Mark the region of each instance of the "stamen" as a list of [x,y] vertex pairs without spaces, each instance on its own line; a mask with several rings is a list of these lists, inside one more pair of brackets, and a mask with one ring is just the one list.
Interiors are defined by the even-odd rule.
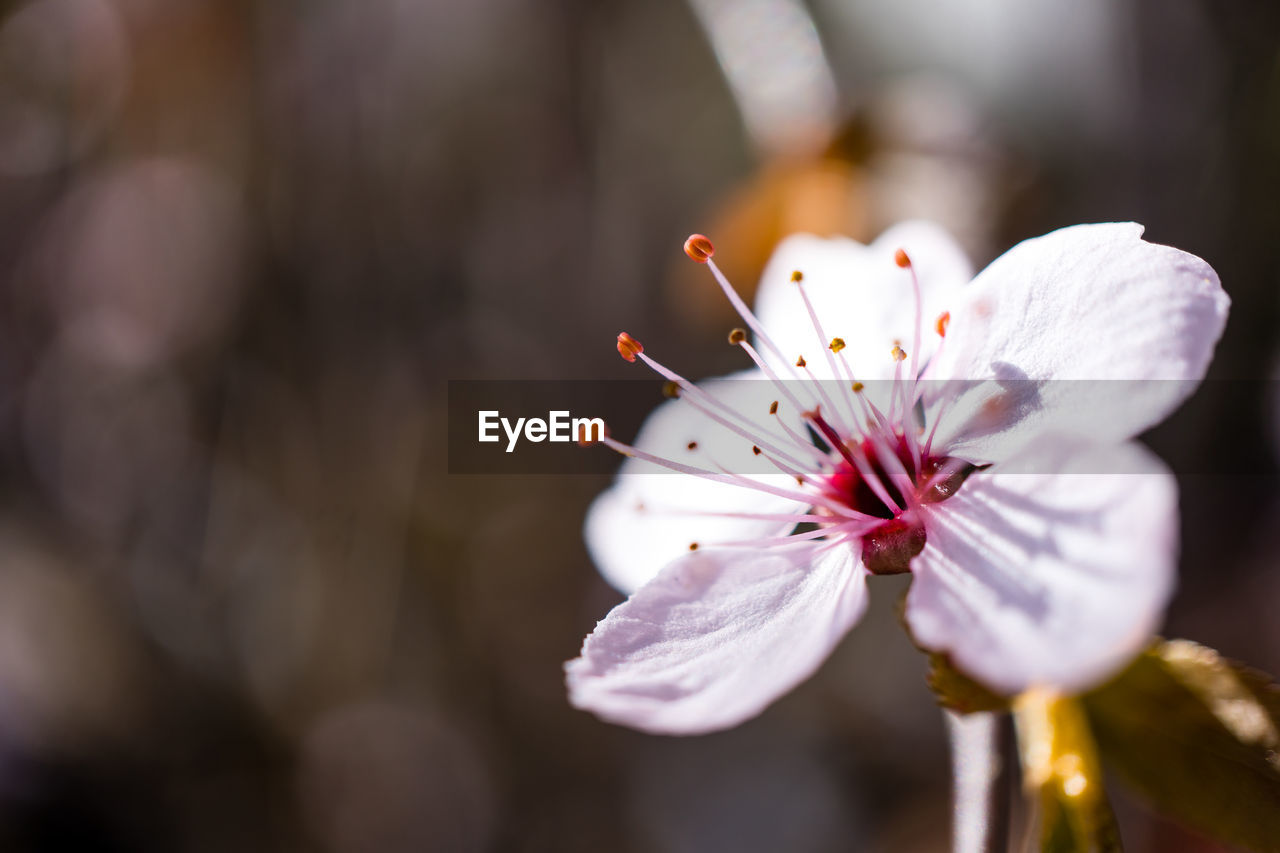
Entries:
[[680,394],[679,385],[673,381],[667,380],[663,385],[662,392],[664,397],[671,399],[679,398]]
[[899,249],[895,257],[898,266],[907,269],[910,274],[914,304],[914,320],[912,350],[912,356],[909,368],[910,393],[904,393],[904,432],[910,432],[905,426],[908,411],[907,400],[915,401],[919,375],[919,357],[921,352],[923,332],[923,301],[919,277],[904,249]]
[[657,362],[649,356],[641,352],[637,355],[644,363],[668,380],[675,382],[684,393],[686,402],[711,419],[751,442],[761,444],[782,458],[786,458],[794,464],[800,464],[797,460],[765,439],[713,410],[712,407],[718,408],[732,418],[751,427],[759,428],[759,425],[732,407]]
[[803,273],[799,270],[794,270],[791,275],[791,282],[798,283],[803,281]]
[[797,358],[797,360],[794,365],[798,368],[803,368],[807,366],[807,362],[802,355]]
[[[831,396],[827,393],[826,384],[818,379],[806,365],[805,373],[809,381],[808,387],[815,388],[822,403],[832,414],[832,420],[845,434],[852,434],[857,426],[857,420],[851,404],[846,398],[846,403],[851,426],[844,423]],[[834,371],[834,361],[831,367]],[[804,414],[803,408],[801,408],[802,414]]]
[[769,349],[782,361],[786,360],[777,344],[771,339],[758,320],[711,258],[714,254],[714,247],[708,238],[700,234],[693,234],[685,242],[685,252],[694,261],[706,264],[732,306],[755,334],[757,339]]
[[[807,290],[802,283],[798,283],[798,289],[819,342],[827,339],[812,303],[807,294]],[[840,372],[836,365],[835,354],[844,348],[844,341],[839,338],[833,338],[824,353],[833,378],[840,377]],[[851,402],[846,395],[845,402],[851,422],[856,423],[856,416]],[[826,399],[825,391],[822,396]],[[818,390],[822,390],[821,383]],[[836,411],[833,405],[832,412]]]
[[933,423],[923,448],[923,453],[925,457],[929,456],[936,433],[944,415],[956,395],[953,393],[944,398],[935,410]]
[[769,410],[769,415],[776,415],[778,408],[778,401],[774,400],[771,404]]
[[899,344],[895,343],[895,344],[891,351],[891,354],[895,361],[900,362],[906,359],[907,353],[903,350]]
[[623,359],[630,363],[634,363],[637,356],[643,353],[643,346],[640,342],[624,331],[619,333],[617,337],[617,348],[619,353]]
[[[749,356],[757,366],[799,412],[807,408],[792,393],[785,383],[781,381],[777,375],[767,363],[747,341],[743,339],[737,343]],[[770,414],[776,414],[776,400],[771,407]]]
[[715,250],[713,244],[706,236],[699,234],[693,234],[685,240],[684,249],[685,253],[694,261],[700,263],[707,263],[714,254]]
[[[777,416],[776,421],[778,426],[800,447],[806,450],[823,469],[830,463],[830,456],[805,437],[800,435],[781,418]],[[776,411],[771,411],[771,414],[776,415]]]
[[746,340],[747,334],[745,330],[741,328],[735,328],[728,334],[728,340],[731,345],[737,345],[742,343]]
[[940,337],[940,342],[932,354],[928,363],[917,378],[916,386],[913,392],[913,406],[920,400],[924,393],[923,383],[927,379],[931,379],[935,370],[940,363],[940,357],[946,345],[947,333],[951,318],[950,311],[944,311],[938,317],[935,324],[935,330]]
[[651,515],[667,515],[685,517],[689,516],[715,518],[729,518],[768,521],[775,521],[780,523],[803,524],[818,524],[825,523],[830,526],[833,522],[831,516],[811,513],[788,514],[784,513],[760,513],[681,509],[652,510]]
[[834,535],[859,535],[875,525],[847,523],[826,527],[800,533],[790,533],[773,537],[765,537],[756,539],[719,542],[714,543],[712,547],[755,547],[764,548],[787,544],[792,542],[822,538]]
[[856,520],[866,519],[871,517],[823,495],[780,488],[739,475],[719,473],[673,461],[647,452],[605,436],[601,441],[607,446],[625,456],[638,459],[675,471],[708,480],[758,491],[816,506],[822,506],[837,515]]

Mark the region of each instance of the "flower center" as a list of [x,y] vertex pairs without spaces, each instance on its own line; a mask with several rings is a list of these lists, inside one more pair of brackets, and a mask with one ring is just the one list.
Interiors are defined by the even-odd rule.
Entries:
[[[911,508],[924,504],[937,503],[953,496],[976,467],[959,459],[945,456],[922,456],[918,468],[913,458],[911,447],[901,434],[895,434],[893,442],[877,450],[869,438],[860,443],[856,451],[867,463],[863,471],[848,459],[840,459],[825,479],[825,491],[833,499],[861,514],[886,520],[861,534],[863,560],[869,571],[876,574],[895,574],[909,571],[911,559],[920,553],[926,543],[926,531],[918,513]],[[891,472],[884,458],[886,449],[898,461]],[[878,483],[883,495],[872,485],[873,479]]]

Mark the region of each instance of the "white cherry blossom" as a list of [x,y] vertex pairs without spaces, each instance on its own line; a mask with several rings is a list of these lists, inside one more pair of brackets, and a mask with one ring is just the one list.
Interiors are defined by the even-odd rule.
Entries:
[[1142,648],[1157,627],[1173,587],[1177,554],[1177,486],[1164,465],[1132,438],[1170,414],[1203,379],[1230,303],[1207,263],[1179,250],[1145,242],[1136,223],[1076,225],[1020,244],[974,278],[963,255],[943,232],[925,223],[906,223],[866,247],[849,240],[796,235],[782,243],[765,271],[753,313],[714,265],[711,242],[697,234],[685,244],[690,258],[705,263],[749,328],[729,335],[755,367],[729,377],[694,384],[657,361],[628,333],[618,335],[618,350],[627,361],[643,362],[680,389],[651,416],[632,446],[606,436],[604,442],[628,457],[616,482],[590,509],[586,541],[604,576],[630,596],[601,621],[566,668],[571,701],[604,719],[657,733],[692,734],[729,727],[749,718],[813,673],[865,610],[868,575],[911,572],[904,617],[914,640],[995,691],[1011,695],[1035,686],[1076,692],[1106,678]]

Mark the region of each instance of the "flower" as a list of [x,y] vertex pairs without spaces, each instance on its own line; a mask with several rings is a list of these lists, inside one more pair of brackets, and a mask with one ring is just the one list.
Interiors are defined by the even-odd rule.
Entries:
[[658,733],[693,734],[732,726],[749,718],[813,673],[865,610],[867,575],[911,572],[904,619],[914,641],[994,691],[1010,696],[1035,686],[1076,692],[1110,675],[1141,649],[1156,629],[1173,586],[1177,547],[1177,496],[1172,474],[1133,437],[1173,412],[1203,378],[1230,305],[1214,271],[1199,257],[1141,240],[1142,227],[1132,223],[1076,225],[1019,244],[971,281],[966,259],[942,231],[923,223],[906,223],[866,247],[848,240],[795,235],[780,245],[763,276],[754,314],[715,267],[711,242],[696,234],[685,246],[690,258],[706,264],[753,334],[737,329],[729,337],[756,365],[749,371],[695,385],[658,362],[629,334],[618,335],[619,353],[647,364],[680,390],[647,421],[633,447],[607,437],[603,441],[628,457],[615,484],[595,501],[585,525],[588,545],[606,579],[631,596],[600,621],[566,671],[571,702],[607,720]]

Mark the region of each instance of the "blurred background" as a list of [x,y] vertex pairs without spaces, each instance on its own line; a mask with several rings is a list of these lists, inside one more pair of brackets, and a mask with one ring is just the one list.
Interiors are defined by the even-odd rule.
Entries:
[[[1280,363],[1280,6],[1265,0],[319,0],[30,0],[0,3],[0,849],[18,851],[933,851],[949,846],[949,770],[942,721],[893,612],[903,586],[877,582],[871,615],[811,682],[741,729],[698,739],[657,739],[606,725],[567,706],[560,667],[619,596],[595,574],[580,539],[581,517],[604,477],[449,477],[444,438],[447,379],[633,378],[612,347],[624,327],[695,377],[742,366],[722,339],[732,317],[680,248],[690,231],[712,234],[727,272],[748,293],[775,240],[794,229],[870,237],[902,217],[929,217],[953,230],[979,267],[1019,240],[1074,222],[1135,219],[1152,239],[1205,257],[1235,301],[1209,384],[1149,440],[1191,475],[1183,477],[1184,564],[1167,631],[1280,672],[1279,400],[1264,382]],[[1116,791],[1116,805],[1130,850],[1218,850]]]

